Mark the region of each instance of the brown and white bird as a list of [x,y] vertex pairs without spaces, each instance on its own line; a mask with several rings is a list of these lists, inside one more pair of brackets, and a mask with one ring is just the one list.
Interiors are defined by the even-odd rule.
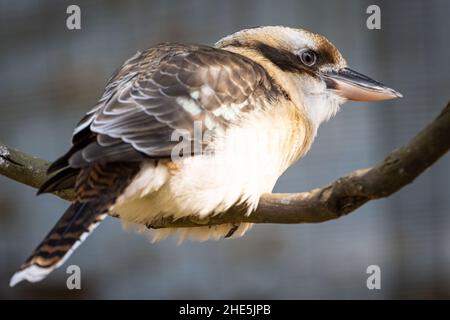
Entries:
[[[48,235],[11,279],[11,286],[23,280],[34,282],[41,280],[63,263],[92,230],[109,214],[127,221],[147,226],[160,217],[180,217],[196,215],[200,218],[218,214],[236,205],[246,205],[249,215],[257,207],[260,196],[271,191],[280,175],[309,150],[320,124],[334,116],[345,100],[383,100],[401,97],[399,93],[349,68],[338,50],[325,37],[304,30],[277,26],[270,26],[243,30],[221,39],[214,47],[200,45],[163,43],[137,54],[126,62],[110,79],[100,100],[82,119],[75,129],[70,150],[50,166],[48,173],[52,175],[38,193],[75,188],[76,198]],[[247,223],[179,229],[154,230],[154,239],[158,240],[178,232],[181,238],[204,240],[243,235],[252,225]]]

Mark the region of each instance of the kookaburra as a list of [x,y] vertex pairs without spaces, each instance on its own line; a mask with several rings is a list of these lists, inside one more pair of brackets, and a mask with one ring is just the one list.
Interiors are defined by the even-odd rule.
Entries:
[[[325,37],[304,30],[278,26],[269,26],[243,30],[223,38],[213,46],[171,43],[164,43],[138,53],[123,64],[109,81],[100,100],[82,119],[75,128],[70,150],[50,166],[48,173],[52,175],[40,189],[39,193],[74,188],[77,197],[47,236],[10,280],[11,287],[23,279],[33,282],[41,280],[66,260],[74,250],[107,215],[113,215],[129,222],[147,225],[163,217],[178,218],[188,216],[203,218],[221,213],[234,206],[245,206],[249,215],[255,209],[262,194],[271,192],[277,180],[285,170],[309,150],[320,124],[332,117],[346,100],[383,100],[401,97],[399,93],[349,68],[338,50]],[[154,239],[158,240],[178,232],[180,237],[204,240],[243,235],[250,227],[249,223],[177,229],[154,230]]]

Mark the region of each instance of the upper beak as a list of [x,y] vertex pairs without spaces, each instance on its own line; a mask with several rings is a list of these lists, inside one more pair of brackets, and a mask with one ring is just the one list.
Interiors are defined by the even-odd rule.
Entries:
[[348,68],[343,68],[336,71],[334,70],[321,73],[327,85],[327,87],[333,90],[339,95],[349,100],[368,101],[376,101],[393,99],[403,97],[402,94],[386,86],[381,83]]

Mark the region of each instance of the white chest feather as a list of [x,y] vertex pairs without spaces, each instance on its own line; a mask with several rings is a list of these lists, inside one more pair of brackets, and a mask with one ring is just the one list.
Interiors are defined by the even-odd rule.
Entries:
[[[266,114],[246,120],[238,127],[229,128],[221,137],[217,137],[211,149],[215,152],[183,158],[175,163],[167,161],[149,162],[143,165],[140,172],[111,210],[125,220],[142,224],[148,224],[159,217],[170,216],[177,218],[192,215],[203,217],[220,213],[237,204],[246,203],[249,213],[256,208],[260,196],[264,193],[271,192],[278,178],[284,171],[298,156],[299,148],[304,145],[305,132],[290,127],[291,121],[287,121],[288,112],[278,112],[271,115]],[[299,134],[292,138],[293,130]]]

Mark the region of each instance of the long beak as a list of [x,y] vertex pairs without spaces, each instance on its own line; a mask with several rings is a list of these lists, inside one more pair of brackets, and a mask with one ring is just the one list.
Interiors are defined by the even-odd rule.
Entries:
[[348,68],[343,68],[337,71],[333,70],[321,74],[326,83],[328,88],[334,90],[339,95],[349,100],[366,101],[374,101],[394,99],[403,97],[402,94],[386,86],[381,83]]

